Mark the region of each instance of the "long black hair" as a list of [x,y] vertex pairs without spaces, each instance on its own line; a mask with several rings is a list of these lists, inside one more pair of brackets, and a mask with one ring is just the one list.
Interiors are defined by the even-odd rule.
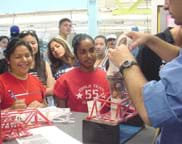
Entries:
[[32,30],[25,30],[23,31],[19,34],[19,38],[22,39],[27,36],[30,35],[36,39],[38,46],[38,51],[35,55],[35,65],[34,69],[30,70],[30,72],[35,70],[36,71],[37,71],[38,76],[40,76],[41,81],[45,84],[46,84],[47,78],[46,74],[45,70],[46,72],[46,68],[45,61],[41,58],[44,56],[41,56],[40,50],[40,46],[39,39],[36,33],[36,31]]
[[87,34],[79,34],[75,35],[75,36],[72,41],[72,48],[73,46],[75,56],[77,56],[77,50],[79,46],[81,41],[87,39],[91,40],[94,44],[95,43],[93,38]]

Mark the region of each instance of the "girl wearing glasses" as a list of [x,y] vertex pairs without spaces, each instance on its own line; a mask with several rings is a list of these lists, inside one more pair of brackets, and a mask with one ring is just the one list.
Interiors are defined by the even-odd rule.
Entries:
[[33,61],[31,66],[29,72],[30,73],[39,77],[43,84],[46,85],[47,89],[46,91],[46,95],[52,95],[52,89],[55,81],[52,75],[51,68],[50,70],[50,65],[46,62],[45,62],[41,56],[40,52],[39,41],[38,37],[35,31],[31,30],[27,30],[29,31],[22,31],[19,36],[19,38],[26,42],[31,46],[33,53]]
[[78,63],[76,59],[72,54],[69,49],[66,43],[61,39],[57,38],[52,38],[48,44],[48,56],[51,63],[51,67],[53,75],[55,79],[59,78],[59,76],[60,76],[66,72],[72,69],[73,67],[78,65]]
[[28,44],[21,40],[17,39],[13,39],[8,45],[6,50],[5,51],[5,56],[7,63],[8,67],[8,71],[0,75],[0,88],[1,104],[1,108],[4,109],[8,108],[17,109],[29,107],[34,108],[42,107],[46,106],[44,102],[45,90],[45,88],[37,77],[33,76],[32,75],[28,73],[33,61],[33,56],[32,49]]

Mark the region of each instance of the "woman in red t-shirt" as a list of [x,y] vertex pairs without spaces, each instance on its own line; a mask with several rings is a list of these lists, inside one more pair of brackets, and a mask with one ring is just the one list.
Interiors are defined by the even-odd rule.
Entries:
[[32,64],[33,54],[32,56],[32,51],[31,47],[27,43],[22,41],[18,39],[13,39],[8,45],[6,50],[5,51],[5,55],[8,66],[8,71],[0,75],[0,91],[1,105],[1,109],[11,108],[14,109],[30,107],[35,108],[39,107],[43,107],[45,106],[44,99],[45,93],[45,89],[38,78],[35,77],[28,73],[29,70]]
[[74,53],[78,60],[80,64],[80,66],[76,67],[60,76],[57,80],[54,89],[54,93],[57,99],[57,106],[62,107],[69,107],[72,111],[83,112],[88,112],[87,103],[87,102],[92,100],[96,97],[97,98],[107,99],[110,95],[110,91],[109,84],[106,77],[106,72],[103,70],[99,68],[95,68],[94,66],[96,59],[96,54],[94,45],[94,41],[89,35],[85,34],[79,34],[74,37],[72,44],[74,49]]

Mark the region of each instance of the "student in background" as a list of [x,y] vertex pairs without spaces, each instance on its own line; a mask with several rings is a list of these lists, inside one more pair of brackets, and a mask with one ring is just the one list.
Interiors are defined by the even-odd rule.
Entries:
[[38,37],[35,31],[33,30],[25,30],[20,33],[19,38],[28,43],[29,43],[32,48],[33,54],[33,61],[29,71],[29,73],[38,77],[39,77],[43,84],[47,87],[46,94],[47,95],[52,95],[53,93],[53,88],[55,81],[51,71],[50,65],[45,61],[43,59],[40,52],[39,41]]
[[114,49],[115,47],[117,36],[114,34],[108,34],[110,35],[106,36],[107,42],[107,48],[109,49],[110,48]]
[[71,52],[73,53],[73,49],[72,48],[68,42],[68,35],[71,33],[72,29],[72,21],[71,20],[67,18],[64,18],[60,20],[59,23],[59,35],[55,38],[58,38],[64,41],[68,47]]
[[10,39],[6,36],[0,36],[0,74],[6,71],[7,69],[6,61],[5,60],[4,51],[6,48],[8,44],[9,40]]
[[9,39],[7,36],[0,36],[0,48],[5,49],[6,49],[7,45],[8,45]]
[[8,45],[7,49],[5,51],[5,55],[9,71],[6,72],[0,75],[0,87],[1,109],[11,108],[12,109],[16,109],[29,107],[33,108],[42,107],[46,106],[44,102],[45,91],[45,87],[43,86],[38,78],[28,73],[33,61],[33,55],[32,48],[26,43],[25,42],[18,39],[13,39]]
[[95,37],[95,45],[96,57],[96,61],[94,65],[95,68],[99,67],[100,68],[106,71],[106,63],[108,59],[107,54],[107,49],[106,44],[107,40],[106,40],[105,36],[101,35],[99,35]]
[[109,84],[106,78],[106,72],[102,70],[97,68],[95,70],[94,65],[96,60],[96,56],[94,44],[94,41],[89,35],[85,34],[79,34],[75,36],[73,40],[72,45],[74,49],[74,53],[78,60],[80,64],[80,66],[75,68],[64,74],[59,78],[57,80],[54,89],[54,93],[57,99],[57,106],[60,107],[70,107],[72,111],[83,112],[88,112],[87,105],[87,101],[93,100],[94,97],[99,97],[105,99],[109,97],[110,93]]
[[50,40],[48,44],[48,57],[51,64],[51,68],[54,78],[57,79],[63,74],[68,71],[72,69],[73,67],[78,65],[78,63],[76,59],[72,54],[69,49],[67,44],[61,39],[57,38],[54,38]]
[[20,30],[19,26],[16,25],[12,25],[10,28],[10,39],[17,38],[18,38],[20,31]]

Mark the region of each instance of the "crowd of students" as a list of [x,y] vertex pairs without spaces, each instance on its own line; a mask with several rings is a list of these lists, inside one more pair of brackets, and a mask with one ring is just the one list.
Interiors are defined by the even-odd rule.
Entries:
[[[45,61],[40,51],[39,40],[38,36],[34,30],[20,30],[18,26],[12,26],[10,29],[11,34],[10,43],[8,37],[2,36],[0,40],[1,48],[3,57],[2,58],[3,62],[1,67],[0,84],[1,108],[5,109],[33,107],[37,108],[38,107],[46,106],[47,97],[52,96],[56,106],[63,107],[70,107],[72,111],[88,112],[86,102],[100,96],[106,100],[110,95],[109,92],[109,84],[106,77],[105,64],[97,65],[97,61],[103,58],[107,61],[106,48],[106,38],[103,36],[98,36],[94,39],[90,36],[86,34],[77,34],[72,41],[72,46],[68,43],[67,38],[71,32],[72,24],[71,20],[67,18],[64,18],[59,21],[59,35],[53,38],[48,42],[47,49],[47,54],[49,62]],[[99,39],[99,38],[101,38],[101,43]],[[114,40],[112,37],[112,43]],[[99,69],[101,65],[102,69]]]

